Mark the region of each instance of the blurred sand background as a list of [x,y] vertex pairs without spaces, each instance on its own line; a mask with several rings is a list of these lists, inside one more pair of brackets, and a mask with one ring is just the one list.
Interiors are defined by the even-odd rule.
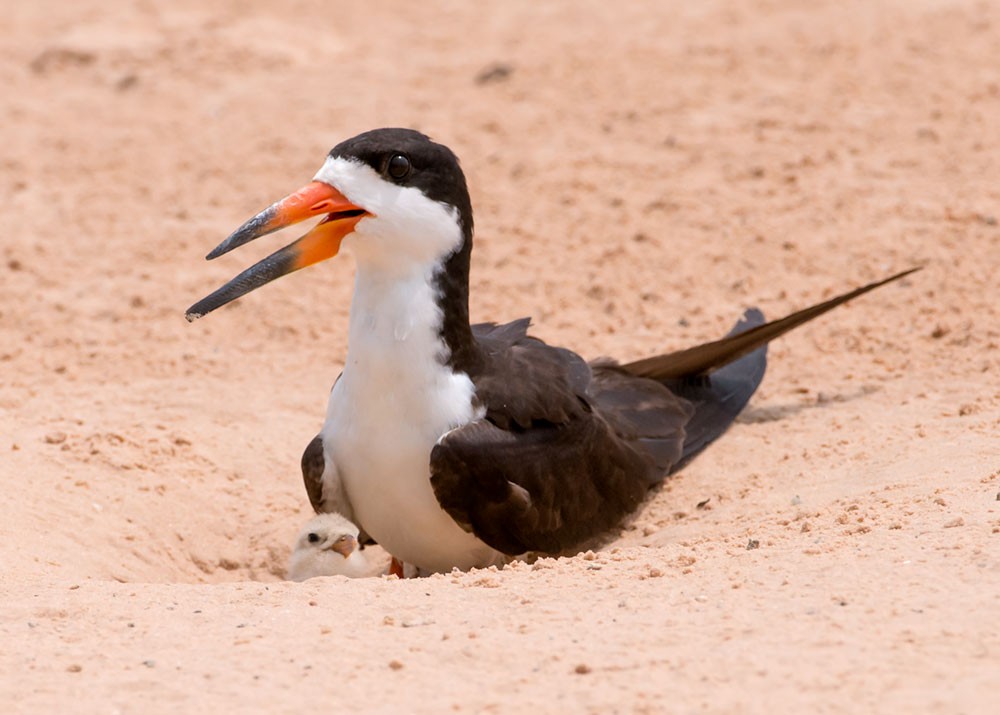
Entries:
[[[0,710],[6,713],[310,712],[993,713],[1000,665],[1000,182],[1000,6],[967,0],[602,2],[148,2],[7,2],[0,17],[0,215]],[[428,579],[281,582],[291,540],[310,512],[298,471],[298,456],[322,423],[327,394],[345,353],[353,263],[346,257],[286,278],[191,326],[183,309],[290,237],[263,240],[209,264],[202,257],[245,218],[309,180],[331,145],[377,126],[414,126],[453,148],[462,159],[477,211],[471,312],[477,321],[533,316],[535,335],[590,356],[634,358],[719,337],[750,304],[774,317],[915,264],[926,270],[805,327],[772,346],[769,374],[748,410],[728,434],[658,492],[632,526],[597,554]]]

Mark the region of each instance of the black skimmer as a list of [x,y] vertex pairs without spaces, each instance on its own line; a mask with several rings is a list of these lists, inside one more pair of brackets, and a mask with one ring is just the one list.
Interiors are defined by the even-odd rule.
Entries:
[[373,569],[358,544],[359,528],[341,515],[336,513],[324,513],[316,516],[304,525],[298,536],[288,566],[288,580],[302,581],[319,576],[341,575],[354,578],[373,576]]
[[589,363],[575,353],[528,336],[529,320],[469,325],[468,293],[474,217],[460,162],[448,148],[411,129],[382,129],[363,133],[334,147],[311,183],[251,218],[208,255],[209,260],[273,231],[313,217],[324,217],[310,232],[250,268],[188,310],[191,321],[276,278],[349,249],[357,262],[345,368],[331,391],[325,425],[303,456],[303,472],[311,501],[318,511],[342,511],[396,558],[429,572],[494,565],[523,552],[566,553],[616,528],[639,507],[649,491],[723,433],[748,401],[764,376],[767,342],[851,299],[912,272],[903,272],[767,324],[758,310],[748,310],[726,338],[685,350],[622,364],[607,360]]

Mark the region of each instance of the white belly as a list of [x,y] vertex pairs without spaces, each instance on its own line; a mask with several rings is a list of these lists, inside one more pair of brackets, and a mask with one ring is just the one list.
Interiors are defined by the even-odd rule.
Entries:
[[[458,526],[438,504],[429,480],[429,457],[431,449],[442,433],[471,419],[471,381],[453,376],[452,384],[431,394],[405,394],[389,389],[374,391],[366,384],[356,385],[346,371],[331,394],[327,418],[322,434],[327,457],[335,462],[347,497],[359,525],[396,558],[431,572],[487,566],[501,561],[500,554]],[[468,389],[460,383],[469,382]]]
[[395,557],[431,573],[501,564],[504,556],[458,526],[437,502],[429,480],[429,455],[442,434],[477,418],[473,404],[474,387],[467,375],[454,373],[440,361],[442,345],[436,333],[434,316],[421,314],[421,291],[409,287],[399,291],[407,309],[385,310],[399,286],[383,287],[377,313],[359,312],[364,285],[358,285],[351,316],[351,343],[344,372],[332,391],[322,432],[325,459],[333,461],[358,524]]

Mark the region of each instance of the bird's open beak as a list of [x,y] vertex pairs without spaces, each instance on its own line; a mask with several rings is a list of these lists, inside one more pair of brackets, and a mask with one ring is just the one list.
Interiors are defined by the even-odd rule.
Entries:
[[243,272],[214,292],[189,308],[186,314],[187,321],[192,321],[279,277],[336,255],[345,236],[354,230],[357,223],[370,213],[353,204],[336,189],[326,183],[314,181],[269,207],[246,222],[205,257],[210,260],[255,239],[290,225],[324,214],[325,218],[310,231],[291,244],[279,250]]
[[357,540],[351,536],[347,536],[347,537],[334,543],[331,549],[342,555],[346,559],[353,553],[357,546]]

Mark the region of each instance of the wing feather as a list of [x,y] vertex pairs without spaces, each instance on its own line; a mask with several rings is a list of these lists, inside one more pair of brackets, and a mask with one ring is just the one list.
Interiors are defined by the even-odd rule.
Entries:
[[691,406],[658,383],[597,364],[592,367],[572,351],[552,347],[526,334],[527,320],[501,326],[488,324],[475,326],[475,334],[488,361],[481,373],[471,376],[486,416],[445,434],[430,454],[431,482],[440,504],[459,524],[496,549],[512,555],[530,551],[557,553],[573,548],[619,525],[641,502],[651,485],[663,479],[664,463],[681,455],[684,423],[690,418]]

